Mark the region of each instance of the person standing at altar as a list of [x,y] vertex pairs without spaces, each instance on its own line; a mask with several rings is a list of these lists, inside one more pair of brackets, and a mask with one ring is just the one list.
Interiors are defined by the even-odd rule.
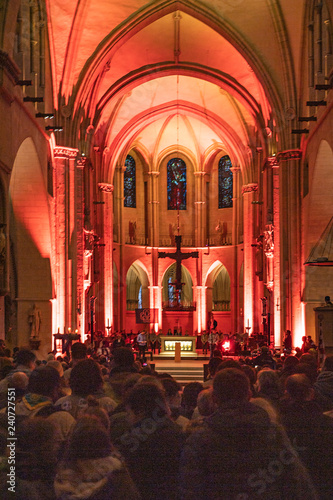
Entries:
[[220,339],[218,334],[215,330],[211,330],[208,336],[208,343],[210,351],[210,357],[212,357],[216,345],[219,341]]
[[145,353],[147,345],[147,335],[145,331],[143,329],[137,336],[137,342],[139,349],[139,354],[143,361],[145,360]]
[[207,354],[208,348],[208,336],[209,336],[206,331],[207,330],[204,330],[201,336],[201,342],[202,346],[203,354]]

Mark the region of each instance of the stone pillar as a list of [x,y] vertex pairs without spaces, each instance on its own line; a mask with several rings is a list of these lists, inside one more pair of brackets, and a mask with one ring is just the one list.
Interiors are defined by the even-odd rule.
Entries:
[[196,295],[196,305],[197,319],[197,323],[196,328],[199,335],[203,330],[207,329],[206,328],[207,321],[206,302],[206,294],[207,286],[198,285],[194,288]]
[[149,178],[148,185],[148,206],[149,204],[148,221],[149,226],[148,233],[148,243],[150,246],[157,247],[159,246],[159,204],[158,181],[159,171],[148,171]]
[[153,326],[155,332],[157,333],[160,328],[162,328],[162,287],[157,285],[153,285],[148,287],[150,292],[150,309],[157,310],[158,312],[158,317],[154,317],[150,324],[150,330]]
[[195,185],[195,247],[201,247],[205,246],[206,241],[205,240],[206,229],[204,208],[206,203],[205,200],[205,189],[204,191],[205,182],[204,182],[206,171],[194,171]]
[[240,167],[231,167],[230,169],[233,174],[233,208],[232,231],[232,242],[234,255],[233,262],[233,279],[231,279],[231,312],[232,310],[231,319],[231,327],[233,332],[240,332],[241,328],[239,313],[239,281],[238,258],[238,247],[240,236],[240,223],[241,207],[240,186],[240,181],[241,171]]
[[103,271],[104,283],[104,325],[114,327],[113,312],[113,196],[114,186],[110,183],[102,183],[98,183],[98,188],[102,195],[102,202],[104,203],[103,220],[103,231],[104,253],[104,267]]
[[84,188],[83,183],[84,173],[83,171],[88,162],[87,157],[78,157],[75,164],[74,201],[74,226],[72,242],[73,247],[72,250],[72,273],[72,316],[71,320],[73,331],[77,330],[81,337],[81,341],[84,341],[84,317],[82,311],[82,305],[85,301],[84,278],[84,252],[85,248],[84,235]]
[[279,175],[279,164],[275,161],[272,165],[273,181],[273,213],[274,235],[274,249],[273,272],[274,287],[273,288],[274,319],[274,345],[277,347],[282,346],[283,336],[283,331],[281,327],[281,311],[280,307],[281,299],[281,283],[280,272],[281,258],[280,235],[280,188],[279,184],[280,180]]
[[126,315],[126,272],[124,276],[123,256],[125,237],[125,229],[123,222],[124,198],[124,193],[123,189],[124,183],[124,173],[126,169],[125,165],[117,164],[114,174],[114,196],[113,200],[114,204],[114,221],[115,227],[113,233],[113,238],[119,245],[118,292],[118,329],[121,330],[124,328],[124,323]]
[[78,152],[76,149],[61,147],[54,147],[54,189],[53,212],[53,226],[52,230],[53,236],[54,270],[54,278],[55,298],[53,310],[55,316],[53,319],[53,329],[67,332],[68,328],[72,328],[72,263],[69,257],[69,252],[71,241],[71,236],[74,225],[74,165]]
[[299,181],[300,177],[299,171],[301,154],[301,150],[290,150],[278,153],[277,160],[280,165],[279,172],[280,186],[279,191],[281,235],[281,254],[280,268],[281,284],[284,283],[284,288],[281,287],[281,299],[280,303],[281,315],[281,321],[283,321],[283,331],[290,328],[293,338],[293,342],[295,346],[301,346],[301,339],[304,333],[303,328],[303,322],[301,298],[301,271],[303,264],[301,260],[300,213],[300,185]]
[[258,188],[258,184],[252,183],[247,185],[243,186],[242,190],[243,198],[244,224],[244,306],[244,328],[251,327],[250,333],[258,331],[259,325],[258,315],[256,310],[255,299],[255,270],[254,247],[251,246],[255,243],[254,233],[255,223],[255,204],[252,203],[255,199]]

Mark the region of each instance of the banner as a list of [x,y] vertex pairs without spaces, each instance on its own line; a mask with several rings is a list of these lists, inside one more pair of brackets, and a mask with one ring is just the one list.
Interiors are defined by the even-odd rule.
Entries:
[[135,309],[136,317],[136,323],[154,323],[158,321],[158,309],[143,308],[141,309]]

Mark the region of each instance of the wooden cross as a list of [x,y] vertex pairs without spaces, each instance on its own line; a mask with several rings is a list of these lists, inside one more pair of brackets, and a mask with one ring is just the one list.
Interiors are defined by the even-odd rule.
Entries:
[[180,298],[180,292],[181,294],[183,284],[181,280],[181,265],[183,260],[190,258],[199,258],[199,251],[189,252],[181,252],[181,239],[182,239],[181,235],[175,235],[176,248],[177,248],[176,252],[158,252],[158,258],[168,258],[176,260],[176,280],[172,284],[175,288],[176,299]]

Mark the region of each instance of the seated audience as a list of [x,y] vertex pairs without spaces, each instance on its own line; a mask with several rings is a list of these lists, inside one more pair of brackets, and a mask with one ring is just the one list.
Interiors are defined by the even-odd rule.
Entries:
[[180,414],[182,396],[181,395],[181,387],[179,383],[175,380],[171,378],[163,378],[159,379],[163,386],[165,392],[166,400],[169,406],[171,419],[185,431],[190,421],[189,419]]
[[72,394],[61,398],[56,402],[56,406],[61,409],[69,412],[75,419],[87,408],[88,404],[87,397],[92,396],[97,399],[100,405],[109,413],[113,411],[116,406],[116,402],[104,394],[103,387],[103,380],[100,368],[96,361],[92,359],[84,359],[86,360],[79,361],[73,368],[70,375],[70,387],[72,391]]
[[250,403],[250,385],[245,373],[238,369],[228,368],[218,372],[214,378],[213,393],[218,408],[211,416],[206,418],[202,427],[191,434],[187,440],[181,459],[181,477],[182,499],[188,499],[284,499],[315,500],[317,496],[307,472],[299,460],[295,451],[279,430],[270,420],[266,411]]
[[157,385],[139,381],[128,394],[125,402],[131,424],[131,430],[122,436],[120,451],[123,455],[131,475],[144,500],[175,500],[179,498],[179,460],[184,441],[184,435],[178,425],[172,421],[168,414],[169,410],[165,398],[164,393]]
[[315,389],[327,402],[327,406],[333,408],[333,356],[326,356],[322,370],[319,374],[314,384]]
[[304,464],[308,469],[320,495],[320,499],[331,499],[333,490],[333,419],[326,415],[323,415],[322,411],[314,399],[314,391],[310,380],[303,374],[294,374],[287,379],[286,383],[287,399],[281,407],[281,420],[292,443]]
[[140,496],[137,491],[129,474],[119,455],[113,450],[108,433],[104,426],[94,419],[86,417],[76,423],[70,438],[64,460],[59,464],[54,483],[56,498],[63,500],[75,500],[79,499],[92,500],[139,500]]

